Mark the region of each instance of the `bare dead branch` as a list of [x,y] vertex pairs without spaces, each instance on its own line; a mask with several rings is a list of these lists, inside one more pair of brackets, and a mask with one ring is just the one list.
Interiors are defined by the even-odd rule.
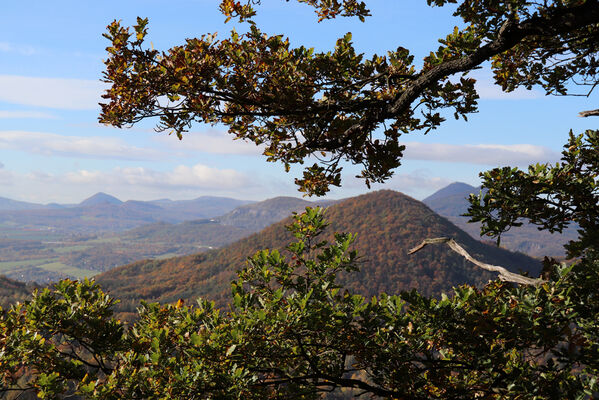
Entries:
[[579,112],[579,116],[581,117],[598,116],[599,116],[599,109],[597,109],[593,110],[583,111]]
[[419,245],[409,250],[408,254],[413,254],[419,251],[427,245],[430,244],[436,244],[445,243],[454,251],[480,268],[493,272],[497,272],[499,275],[499,279],[503,281],[526,285],[538,285],[547,282],[541,279],[535,279],[523,276],[509,271],[503,267],[484,263],[475,259],[461,246],[451,238],[447,237],[441,237],[439,238],[432,238],[423,240]]

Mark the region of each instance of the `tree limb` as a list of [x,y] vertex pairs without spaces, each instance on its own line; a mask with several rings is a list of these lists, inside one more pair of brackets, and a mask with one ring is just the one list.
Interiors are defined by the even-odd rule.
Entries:
[[480,268],[493,272],[499,273],[499,279],[503,281],[526,285],[531,285],[535,286],[547,282],[541,279],[536,279],[523,276],[509,271],[503,267],[484,263],[475,259],[461,246],[451,238],[446,237],[425,239],[417,246],[409,250],[408,254],[414,254],[429,244],[435,244],[446,243],[454,251]]
[[565,7],[547,16],[537,15],[519,23],[508,18],[499,30],[496,39],[486,44],[470,54],[441,64],[423,73],[400,95],[387,107],[387,115],[398,115],[405,111],[421,94],[425,88],[443,78],[459,72],[463,72],[473,69],[494,56],[510,49],[529,37],[539,36],[544,37],[549,37],[567,33],[586,26],[599,23],[599,8],[596,0],[589,0],[581,5],[570,7]]
[[597,109],[593,110],[583,111],[579,112],[579,116],[581,117],[598,116],[599,116],[599,109]]

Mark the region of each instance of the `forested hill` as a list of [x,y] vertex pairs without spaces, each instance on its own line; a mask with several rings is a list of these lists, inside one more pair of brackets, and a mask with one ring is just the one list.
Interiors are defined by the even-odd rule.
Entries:
[[239,228],[246,229],[256,232],[276,222],[280,221],[289,216],[292,212],[304,210],[308,206],[313,207],[320,205],[330,205],[336,201],[330,201],[311,202],[307,200],[291,197],[276,197],[267,200],[238,207],[232,211],[216,219],[221,224],[227,226],[234,226]]
[[[452,236],[474,256],[491,263],[505,266],[514,271],[527,270],[533,275],[538,275],[541,263],[522,254],[517,254],[478,242],[444,218],[436,214],[422,203],[400,193],[391,191],[381,191],[345,200],[330,207],[326,213],[331,224],[328,229],[329,236],[333,231],[357,233],[356,247],[364,259],[360,272],[343,277],[344,283],[353,290],[368,296],[384,292],[395,293],[403,289],[416,288],[426,294],[436,295],[462,283],[483,284],[494,276],[478,269],[444,246],[429,246],[414,255],[409,256],[406,252],[427,237]],[[143,261],[111,270],[98,276],[97,280],[116,297],[121,299],[123,310],[133,311],[140,299],[165,302],[172,302],[180,298],[191,299],[201,296],[215,300],[220,307],[228,302],[229,282],[235,278],[235,271],[243,267],[246,257],[263,248],[282,249],[293,239],[284,227],[290,220],[285,220],[269,227],[258,233],[218,250],[196,255],[162,260]]]

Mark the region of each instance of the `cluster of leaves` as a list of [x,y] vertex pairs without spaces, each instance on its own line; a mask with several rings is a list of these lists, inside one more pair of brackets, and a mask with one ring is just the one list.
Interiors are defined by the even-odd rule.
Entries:
[[543,229],[553,232],[560,232],[570,224],[575,223],[580,227],[578,238],[569,242],[566,246],[569,257],[579,257],[586,251],[597,251],[599,243],[599,131],[589,130],[583,134],[575,136],[571,131],[568,143],[564,147],[561,162],[554,165],[546,164],[529,165],[528,171],[507,167],[498,168],[482,173],[483,185],[489,191],[470,197],[471,206],[468,214],[472,221],[482,222],[481,233],[498,238],[511,227],[522,225],[521,219],[525,219]]
[[7,312],[3,310],[0,325],[0,392],[23,391],[34,390],[40,398],[55,398],[56,393],[63,393],[75,390],[74,385],[83,387],[90,382],[104,377],[114,371],[116,357],[125,347],[122,339],[124,331],[122,324],[111,317],[114,300],[102,292],[96,284],[87,280],[83,282],[64,280],[55,285],[54,290],[46,289],[35,291],[31,300],[11,306]]
[[[340,15],[346,17],[356,16],[363,22],[366,17],[371,15],[364,2],[355,0],[297,0],[298,2],[307,4],[315,8],[316,12],[319,17],[319,22],[325,19],[331,19]],[[230,0],[222,0],[220,6],[220,10],[226,17],[227,22],[234,17],[238,18],[242,22],[246,20],[252,23],[251,18],[255,16],[256,12],[253,6],[261,3],[261,0],[252,0],[246,1],[244,5],[241,1]]]
[[570,266],[548,264],[548,283],[533,287],[517,287],[494,281],[480,290],[467,285],[455,289],[454,297],[426,298],[414,291],[395,296],[382,294],[369,300],[342,289],[337,282],[337,274],[356,271],[357,253],[350,250],[354,235],[337,233],[332,244],[320,238],[326,223],[321,209],[307,209],[289,228],[297,239],[288,246],[291,257],[284,257],[276,250],[255,253],[232,286],[232,308],[224,313],[203,299],[196,306],[147,304],[140,306],[138,321],[126,328],[111,315],[113,301],[92,282],[65,281],[34,295],[33,299],[3,312],[0,321],[0,375],[2,391],[30,391],[45,399],[79,395],[92,399],[140,398],[209,399],[313,398],[343,388],[354,394],[368,394],[376,397],[425,399],[470,398],[585,398],[598,390],[599,358],[599,297],[595,289],[599,280],[599,264],[595,253]]
[[[234,31],[226,38],[218,41],[215,34],[201,36],[164,52],[145,48],[148,20],[139,18],[132,31],[116,21],[109,25],[105,36],[110,42],[104,80],[112,85],[103,97],[108,101],[102,107],[101,122],[120,127],[151,117],[160,117],[158,129],[174,131],[180,138],[194,121],[225,125],[235,137],[265,145],[264,153],[268,160],[282,162],[288,171],[292,163],[303,163],[308,156],[317,156],[321,161],[305,168],[303,178],[296,180],[302,191],[318,195],[326,193],[330,185],[340,185],[341,160],[364,166],[360,176],[368,183],[386,181],[400,164],[404,146],[398,143],[400,134],[422,129],[427,131],[438,127],[444,119],[439,110],[452,109],[457,119],[477,110],[474,80],[464,75],[487,60],[493,59],[497,82],[507,90],[543,83],[548,92],[566,94],[565,83],[579,77],[585,82],[595,83],[599,7],[596,0],[580,1],[555,0],[542,2],[519,0],[466,1],[428,0],[429,4],[439,6],[449,3],[459,3],[456,13],[468,24],[463,30],[457,29],[439,42],[441,46],[424,59],[420,72],[408,50],[399,47],[383,56],[366,57],[355,52],[350,33],[339,39],[333,51],[320,53],[305,47],[292,48],[284,36],[267,36],[253,22],[255,0],[244,2],[226,0],[220,5],[224,16],[251,22],[248,32],[242,35]],[[369,13],[364,3],[354,0],[336,1],[301,1],[316,8],[321,20],[339,15],[365,17]],[[449,79],[457,73],[464,74],[459,79]]]

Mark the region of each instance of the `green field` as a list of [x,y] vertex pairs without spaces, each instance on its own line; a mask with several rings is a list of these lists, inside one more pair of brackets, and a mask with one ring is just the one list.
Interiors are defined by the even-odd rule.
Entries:
[[94,244],[113,243],[117,243],[121,241],[122,240],[118,237],[102,237],[104,238],[100,238],[88,240],[84,243]]
[[23,240],[40,241],[47,241],[60,240],[62,237],[62,235],[50,232],[44,231],[14,231],[2,230],[0,233],[0,238],[15,239]]
[[48,263],[57,260],[53,258],[42,258],[40,259],[34,259],[15,261],[10,261],[0,262],[0,272],[4,272],[18,270],[23,267],[27,267],[38,266],[42,264]]
[[86,250],[92,247],[91,245],[73,245],[69,246],[57,247],[52,247],[53,251],[57,253],[64,253],[81,251]]
[[17,272],[24,268],[36,267],[44,270],[66,274],[80,279],[86,277],[91,277],[97,274],[98,271],[87,270],[67,265],[58,261],[56,258],[41,258],[39,259],[35,259],[15,261],[10,261],[0,262],[0,273],[7,272]]
[[82,269],[75,267],[69,266],[60,262],[55,261],[57,262],[53,262],[35,266],[48,271],[61,273],[76,277],[76,278],[81,279],[87,277],[91,277],[98,274],[98,271],[94,271]]

